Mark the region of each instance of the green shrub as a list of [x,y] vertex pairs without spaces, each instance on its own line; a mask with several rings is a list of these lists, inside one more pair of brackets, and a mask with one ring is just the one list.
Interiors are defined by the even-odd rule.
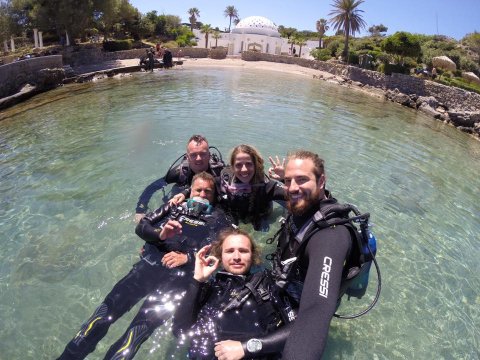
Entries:
[[[332,57],[333,57],[337,56],[337,52],[341,45],[340,41],[338,40],[334,40],[328,44],[327,48],[330,52]],[[343,48],[342,46],[342,50],[343,52]]]
[[445,78],[442,76],[441,78],[437,78],[436,81],[445,85],[449,86],[453,86],[464,89],[465,90],[475,92],[480,94],[480,85],[473,83],[469,83],[464,80],[465,79],[459,78]]
[[410,70],[409,71],[409,67],[399,64],[381,63],[377,70],[377,71],[385,73],[386,75],[390,75],[393,73],[409,74]]
[[210,53],[209,57],[213,59],[225,59],[227,54],[227,48],[222,47],[218,47],[210,50]]
[[109,52],[116,51],[128,50],[132,49],[133,43],[134,42],[130,39],[125,39],[127,40],[110,40],[103,43],[103,49],[106,51],[111,51]]
[[359,64],[359,56],[357,52],[355,51],[349,51],[348,58],[348,64]]
[[473,72],[477,74],[478,76],[480,73],[480,66],[475,62],[469,59],[465,58],[461,58],[461,69],[467,72]]
[[317,60],[326,61],[332,58],[332,55],[330,50],[328,49],[318,49],[318,48],[311,51],[310,54],[312,56]]

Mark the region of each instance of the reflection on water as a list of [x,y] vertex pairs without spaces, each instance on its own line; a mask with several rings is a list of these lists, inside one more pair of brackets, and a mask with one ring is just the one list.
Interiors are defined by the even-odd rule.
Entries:
[[[184,152],[186,140],[194,133],[202,133],[228,157],[229,149],[241,142],[255,144],[264,155],[284,154],[289,150],[302,147],[318,152],[327,160],[327,185],[340,200],[357,204],[361,210],[371,212],[379,245],[379,260],[383,273],[384,285],[379,304],[368,316],[352,321],[333,320],[325,357],[365,359],[475,359],[479,357],[480,292],[478,236],[480,229],[480,208],[478,204],[480,144],[459,131],[404,108],[320,81],[291,75],[240,69],[186,69],[134,75],[130,78],[109,79],[95,83],[68,86],[40,96],[0,114],[0,224],[2,231],[0,258],[0,306],[3,326],[0,330],[1,357],[7,359],[50,359],[57,355],[112,287],[137,260],[142,243],[134,233],[133,214],[138,196],[147,184],[164,174],[171,162]],[[142,347],[137,358],[165,358],[169,353],[179,358],[183,352],[172,339],[166,326]],[[90,359],[101,359],[109,347],[122,333],[136,312],[136,307],[113,326]],[[372,276],[370,294],[360,302],[343,302],[341,312],[357,311],[373,297],[376,276]],[[272,234],[254,233],[266,253],[270,252],[264,241]],[[279,209],[272,218],[271,230],[278,229]],[[162,193],[153,200],[156,206],[161,203]]]

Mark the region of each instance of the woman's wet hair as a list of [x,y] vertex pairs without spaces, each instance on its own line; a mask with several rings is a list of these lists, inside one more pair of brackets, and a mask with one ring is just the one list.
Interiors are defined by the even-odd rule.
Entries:
[[255,173],[253,179],[253,183],[260,183],[264,181],[264,161],[258,150],[252,146],[244,144],[242,144],[235,147],[232,151],[230,159],[230,164],[233,169],[235,161],[236,156],[240,153],[244,153],[248,154],[251,158],[254,164],[255,169]]
[[261,263],[261,257],[260,251],[252,236],[245,231],[238,228],[230,227],[219,232],[216,239],[212,244],[212,247],[210,253],[219,259],[223,258],[222,257],[223,242],[230,236],[235,235],[240,235],[244,236],[249,239],[251,247],[252,255],[252,264],[257,265]]

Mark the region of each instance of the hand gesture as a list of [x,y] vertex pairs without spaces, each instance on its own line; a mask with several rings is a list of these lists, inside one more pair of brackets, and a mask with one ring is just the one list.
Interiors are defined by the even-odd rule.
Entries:
[[170,206],[176,205],[176,206],[184,202],[185,200],[185,195],[181,193],[174,195],[168,202]]
[[174,251],[173,251],[164,255],[161,261],[162,261],[162,265],[168,268],[174,268],[186,264],[188,260],[188,256],[186,254]]
[[270,177],[276,180],[283,180],[285,175],[285,158],[283,158],[282,163],[277,155],[275,161],[270,155],[269,157],[270,162],[273,166],[269,168],[268,173]]
[[160,239],[163,240],[170,238],[178,234],[182,234],[182,226],[178,221],[174,220],[169,220],[163,227],[159,235]]
[[208,251],[211,249],[211,245],[206,245],[196,253],[194,277],[194,279],[200,282],[205,282],[218,267],[219,263],[219,259],[212,255],[207,255]]
[[216,343],[214,348],[215,352],[215,356],[220,360],[239,360],[244,358],[245,354],[241,342],[237,341],[230,340],[221,341]]

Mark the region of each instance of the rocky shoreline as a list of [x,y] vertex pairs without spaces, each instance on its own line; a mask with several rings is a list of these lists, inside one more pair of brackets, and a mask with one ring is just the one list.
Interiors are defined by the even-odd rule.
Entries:
[[464,111],[451,108],[437,99],[433,96],[419,96],[415,94],[406,94],[401,92],[397,89],[392,90],[381,89],[350,80],[350,79],[329,74],[328,76],[320,75],[313,75],[314,78],[344,86],[356,88],[369,94],[413,109],[421,112],[435,119],[451,125],[462,131],[472,135],[475,139],[480,140],[480,111]]

